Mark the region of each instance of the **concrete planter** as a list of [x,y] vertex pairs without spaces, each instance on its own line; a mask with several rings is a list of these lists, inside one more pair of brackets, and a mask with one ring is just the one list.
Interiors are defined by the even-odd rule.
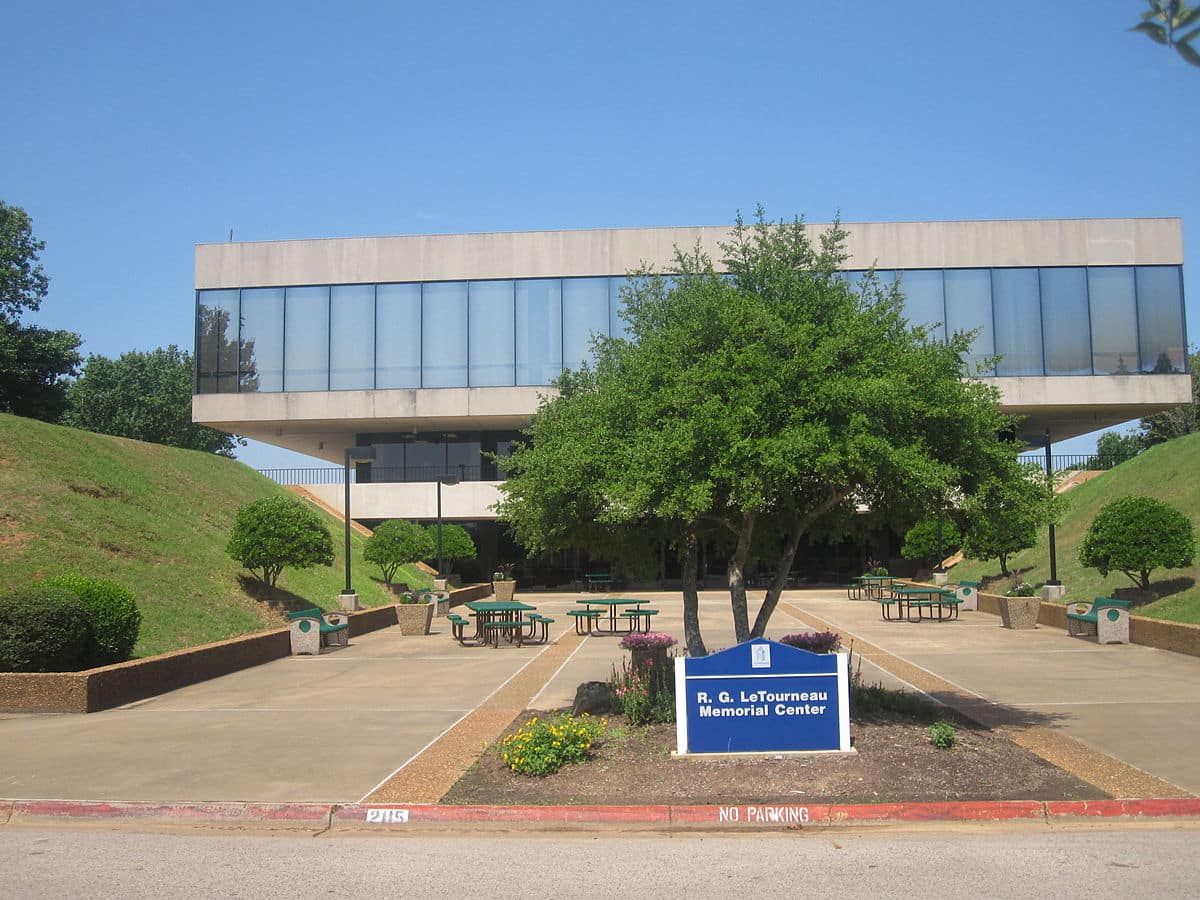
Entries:
[[448,578],[433,578],[433,589],[440,592],[448,589]]
[[419,603],[417,604],[396,604],[396,611],[398,626],[402,635],[429,635],[435,603]]
[[493,592],[497,601],[501,601],[508,602],[513,600],[515,595],[516,583],[513,579],[504,581],[496,581],[493,585]]
[[1041,600],[1038,596],[1031,597],[999,597],[1000,616],[1004,627],[1014,629],[1031,629],[1037,626]]

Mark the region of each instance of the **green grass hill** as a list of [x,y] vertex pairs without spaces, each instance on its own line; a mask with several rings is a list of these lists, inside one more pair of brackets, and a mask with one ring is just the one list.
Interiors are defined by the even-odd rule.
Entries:
[[[49,576],[70,572],[110,577],[132,590],[144,618],[135,656],[147,656],[282,625],[286,610],[311,606],[333,609],[344,581],[342,520],[317,509],[333,535],[336,557],[333,567],[284,571],[275,594],[269,597],[224,550],[239,505],[287,491],[243,464],[216,455],[111,437],[0,413],[0,592]],[[365,607],[391,602],[377,568],[362,561],[363,537],[352,534],[352,579]],[[428,575],[407,567],[395,577],[415,585],[429,585]]]
[[[1057,566],[1059,578],[1067,587],[1067,599],[1089,599],[1099,596],[1115,596],[1137,601],[1136,615],[1200,624],[1200,573],[1196,564],[1184,569],[1154,570],[1151,575],[1152,598],[1143,597],[1124,573],[1112,572],[1104,578],[1095,570],[1082,567],[1078,559],[1079,549],[1093,518],[1106,503],[1125,495],[1153,496],[1170,504],[1188,516],[1200,538],[1200,434],[1192,434],[1155,446],[1064,494],[1070,505],[1063,522],[1056,529]],[[1036,547],[1009,557],[1009,570],[1019,574],[1019,580],[1040,583],[1049,577],[1048,546],[1044,529]],[[951,579],[980,580],[999,576],[998,560],[983,562],[967,560],[951,569]],[[1002,593],[1008,587],[1004,583],[993,585],[991,590]]]

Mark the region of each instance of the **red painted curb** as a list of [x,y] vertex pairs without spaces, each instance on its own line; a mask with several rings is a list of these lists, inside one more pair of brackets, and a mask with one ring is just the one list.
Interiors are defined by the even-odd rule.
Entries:
[[1045,804],[1048,817],[1076,816],[1081,817],[1100,817],[1107,818],[1125,816],[1134,817],[1189,816],[1200,816],[1200,798],[1180,798],[1176,799],[1141,799],[1078,801],[1050,801]]
[[166,803],[40,800],[0,802],[0,826],[49,819],[77,821],[137,821],[183,824],[247,824],[311,829],[438,825],[505,825],[515,827],[556,827],[618,825],[671,829],[795,829],[922,822],[978,822],[1024,820],[1062,820],[1074,817],[1104,818],[1200,817],[1200,798],[1079,801],[984,801],[929,803],[847,804],[741,804],[725,806],[512,806],[412,804]]

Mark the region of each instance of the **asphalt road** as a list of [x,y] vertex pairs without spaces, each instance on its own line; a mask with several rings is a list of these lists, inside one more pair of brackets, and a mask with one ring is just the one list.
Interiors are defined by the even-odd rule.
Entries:
[[944,897],[979,896],[1080,898],[1193,897],[1200,895],[1200,873],[1194,861],[1200,824],[1054,829],[1045,827],[974,827],[949,831],[834,832],[752,836],[574,835],[467,833],[431,836],[266,836],[231,833],[148,834],[101,830],[0,830],[0,869],[6,898],[126,898],[188,896],[321,898],[336,897],[738,897]]

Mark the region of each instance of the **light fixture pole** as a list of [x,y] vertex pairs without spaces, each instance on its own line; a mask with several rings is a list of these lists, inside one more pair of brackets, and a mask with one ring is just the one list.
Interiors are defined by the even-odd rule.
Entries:
[[[1062,583],[1058,580],[1057,573],[1055,531],[1055,526],[1052,519],[1048,522],[1048,534],[1050,577],[1045,585],[1057,587]],[[1045,448],[1045,467],[1048,492],[1053,492],[1053,482],[1051,444],[1050,432],[1047,427],[1043,436]]]
[[376,458],[376,452],[374,446],[345,447],[344,472],[344,544],[345,566],[345,585],[341,595],[342,608],[357,609],[357,596],[352,586],[351,575],[351,461],[358,463],[370,463]]
[[444,474],[438,477],[437,486],[437,508],[436,531],[438,570],[438,578],[444,578],[444,567],[442,533],[442,485],[451,486],[459,482],[459,476],[448,474]]

